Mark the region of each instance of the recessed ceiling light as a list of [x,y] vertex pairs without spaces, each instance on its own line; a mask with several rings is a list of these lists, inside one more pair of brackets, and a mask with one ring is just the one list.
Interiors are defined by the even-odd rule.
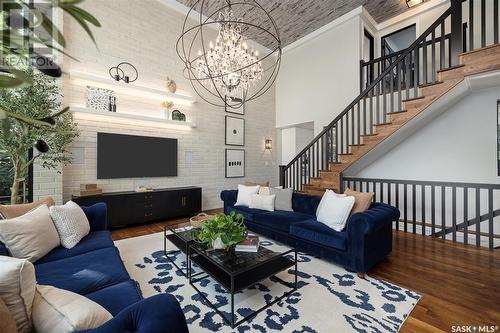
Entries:
[[406,0],[406,5],[407,3],[408,8],[411,8],[417,5],[421,4],[426,1],[424,0]]

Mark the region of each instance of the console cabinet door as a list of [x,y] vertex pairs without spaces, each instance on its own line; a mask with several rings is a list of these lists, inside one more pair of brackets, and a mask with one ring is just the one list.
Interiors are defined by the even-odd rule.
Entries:
[[180,212],[183,214],[189,213],[193,214],[197,213],[201,211],[201,190],[195,189],[191,190],[186,190],[180,191]]

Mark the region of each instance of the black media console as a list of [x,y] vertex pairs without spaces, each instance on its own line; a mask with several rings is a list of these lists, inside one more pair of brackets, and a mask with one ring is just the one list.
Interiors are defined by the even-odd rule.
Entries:
[[104,202],[107,206],[108,228],[120,227],[135,224],[169,219],[179,217],[193,215],[201,211],[202,195],[202,189],[199,187],[190,186],[188,187],[182,187],[161,189],[145,192],[133,192],[135,191],[105,193],[101,195],[87,196],[73,196],[72,200],[82,206],[88,206],[100,202]]

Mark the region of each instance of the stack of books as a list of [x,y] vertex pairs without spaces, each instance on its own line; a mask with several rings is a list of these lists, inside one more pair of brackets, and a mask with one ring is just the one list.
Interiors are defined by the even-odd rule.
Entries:
[[252,252],[256,253],[258,252],[259,244],[259,238],[257,235],[249,234],[244,241],[241,242],[236,245],[235,250],[237,252]]

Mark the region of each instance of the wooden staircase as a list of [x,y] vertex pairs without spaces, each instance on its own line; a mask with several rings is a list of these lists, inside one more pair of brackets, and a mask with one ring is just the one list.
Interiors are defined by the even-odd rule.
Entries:
[[338,154],[338,161],[328,163],[328,169],[319,171],[318,177],[311,177],[308,183],[303,185],[302,191],[314,195],[322,195],[326,189],[340,190],[341,173],[375,147],[383,142],[419,114],[426,111],[431,104],[447,93],[468,76],[500,69],[500,43],[461,54],[459,58],[459,65],[444,69],[437,72],[437,82],[418,86],[418,96],[402,101],[403,109],[395,112],[387,112],[387,121],[373,125],[374,129],[371,134],[360,135],[361,139],[360,143],[349,144],[347,152]]
[[452,90],[468,76],[500,69],[500,23],[499,10],[488,10],[490,6],[498,9],[498,0],[459,0],[450,2],[450,7],[427,28],[407,49],[366,62],[360,61],[360,94],[341,112],[296,156],[286,165],[280,166],[280,185],[311,194],[322,195],[326,189],[342,190],[341,180],[343,172],[357,161],[397,132],[405,130],[416,116],[424,116],[426,111],[433,112],[430,106]]

